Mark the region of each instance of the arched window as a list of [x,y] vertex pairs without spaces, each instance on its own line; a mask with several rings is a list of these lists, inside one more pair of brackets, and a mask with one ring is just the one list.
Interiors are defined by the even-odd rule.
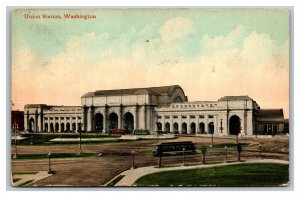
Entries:
[[177,133],[178,131],[178,123],[176,121],[173,125],[174,131],[175,132]]
[[184,121],[184,123],[182,123],[182,134],[186,134],[187,132],[187,125]]
[[229,134],[232,135],[238,135],[240,132],[240,125],[241,127],[240,118],[238,116],[234,115],[231,118],[230,116],[229,123]]
[[45,123],[44,128],[46,133],[47,132],[48,132],[49,127],[48,129],[48,123]]
[[129,131],[133,131],[134,129],[134,115],[133,117],[132,113],[128,112],[124,114],[123,117],[123,126],[125,130]]
[[200,134],[204,134],[205,132],[205,124],[203,122],[199,124],[199,126]]
[[214,123],[212,122],[210,122],[208,126],[209,126],[209,134],[213,134],[214,132]]
[[102,132],[103,128],[103,115],[101,113],[97,113],[94,117],[94,122],[93,127],[94,125],[94,131],[98,132]]
[[190,126],[191,134],[195,134],[196,132],[196,125],[193,121]]
[[168,123],[165,123],[165,132],[169,133],[170,131],[170,123],[166,122]]
[[118,118],[117,114],[113,112],[113,114],[112,112],[109,116],[109,122],[108,120],[109,124],[109,130],[118,129]]

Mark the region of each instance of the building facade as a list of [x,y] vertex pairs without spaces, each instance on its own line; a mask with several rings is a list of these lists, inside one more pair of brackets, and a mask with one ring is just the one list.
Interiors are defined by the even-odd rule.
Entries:
[[130,131],[136,129],[146,129],[152,131],[162,131],[181,134],[198,134],[235,135],[239,133],[243,135],[272,134],[276,134],[284,132],[284,118],[282,109],[261,110],[259,106],[253,99],[248,96],[226,96],[221,98],[217,101],[197,101],[189,102],[187,97],[181,87],[177,85],[171,86],[109,90],[101,90],[84,94],[81,98],[81,106],[51,106],[43,104],[29,104],[24,107],[24,126],[28,132],[99,132],[106,133],[113,129],[125,129]]
[[16,110],[12,110],[11,113],[11,127],[12,131],[24,131],[24,112],[22,111]]

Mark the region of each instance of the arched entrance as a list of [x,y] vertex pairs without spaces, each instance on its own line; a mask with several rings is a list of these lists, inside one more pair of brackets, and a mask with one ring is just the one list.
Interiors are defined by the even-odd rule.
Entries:
[[165,132],[169,133],[170,131],[170,123],[166,122],[168,123],[165,123]]
[[184,121],[184,123],[182,123],[182,134],[186,134],[187,132],[187,125]]
[[200,123],[199,127],[201,135],[202,134],[206,133],[205,132],[205,125],[202,121],[202,123]]
[[173,125],[174,132],[177,133],[178,131],[178,123],[175,122]]
[[94,127],[94,131],[99,132],[101,132],[103,129],[103,115],[101,113],[97,113],[94,117],[94,125],[93,123]]
[[125,130],[130,131],[130,132],[134,130],[134,118],[132,114],[133,113],[128,112],[124,114],[123,119],[123,126]]
[[53,123],[50,123],[50,131],[53,132],[54,132],[54,127]]
[[234,115],[235,116],[230,117],[229,122],[229,134],[232,135],[238,135],[240,132],[240,125],[241,127],[240,118],[238,116]]
[[118,118],[117,114],[113,112],[113,114],[112,112],[109,116],[109,130],[116,129],[118,128]]
[[157,130],[160,131],[162,130],[162,125],[159,121],[157,124]]
[[77,126],[78,126],[77,130],[80,131],[81,131],[81,130],[82,125],[80,121]]
[[64,132],[65,131],[65,127],[64,123],[61,123],[61,132]]
[[45,123],[44,128],[45,126],[45,132],[48,132],[48,123]]
[[208,126],[209,126],[209,134],[213,134],[214,132],[214,123],[212,122],[210,122]]
[[72,123],[72,131],[76,131],[76,123]]
[[196,132],[196,125],[193,121],[190,126],[191,134],[195,134]]
[[33,118],[30,118],[29,123],[29,130],[30,132],[34,132],[35,130],[35,122]]
[[70,123],[67,123],[66,126],[66,130],[67,132],[70,131]]
[[59,123],[55,123],[55,131],[58,132],[59,130]]

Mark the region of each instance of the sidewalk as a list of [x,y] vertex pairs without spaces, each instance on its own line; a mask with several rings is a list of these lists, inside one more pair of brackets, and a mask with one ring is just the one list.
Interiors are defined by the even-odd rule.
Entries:
[[48,174],[48,172],[46,171],[40,171],[35,174],[17,174],[13,175],[13,177],[11,178],[21,179],[15,182],[11,181],[12,186],[19,186],[27,182],[31,184],[39,180],[44,179],[50,176],[52,176],[52,174]]
[[[246,164],[253,163],[274,163],[285,164],[289,164],[289,161],[278,160],[270,159],[267,159],[263,160],[256,160],[241,162],[226,163],[214,164],[203,164],[191,166],[166,167],[158,168],[154,166],[144,167],[135,169],[131,169],[123,172],[111,180],[113,180],[117,177],[121,175],[125,176],[118,182],[113,186],[132,186],[139,178],[148,174],[157,173],[155,172],[172,171],[180,170],[195,169],[208,168],[212,167],[221,166],[232,165],[241,164],[248,163]],[[111,182],[110,180],[108,183]]]

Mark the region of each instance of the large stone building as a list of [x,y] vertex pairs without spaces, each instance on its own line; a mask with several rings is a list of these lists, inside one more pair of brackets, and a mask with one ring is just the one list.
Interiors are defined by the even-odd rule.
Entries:
[[275,134],[284,132],[284,118],[282,109],[260,109],[259,105],[253,99],[248,96],[226,96],[221,98],[217,101],[197,101],[189,102],[187,97],[181,87],[177,85],[171,86],[110,90],[101,90],[84,94],[81,98],[81,106],[51,106],[43,104],[30,104],[25,106],[24,111],[24,125],[27,131],[32,132],[76,132],[80,131],[87,132],[101,132],[106,133],[113,129],[124,129],[128,130],[141,129],[146,129],[152,131],[158,130],[183,134],[209,134],[213,133],[217,135],[235,135],[240,132],[242,135]]

